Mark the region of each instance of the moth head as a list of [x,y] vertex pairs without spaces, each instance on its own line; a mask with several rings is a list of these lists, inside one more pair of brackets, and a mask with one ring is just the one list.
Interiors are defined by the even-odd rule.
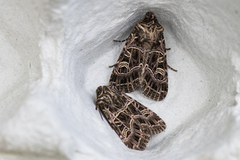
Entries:
[[105,94],[109,94],[111,92],[109,87],[107,86],[99,86],[96,90],[97,98],[103,96]]
[[108,86],[99,86],[96,91],[97,97],[96,105],[96,109],[99,108],[104,105],[111,105],[112,103],[112,92],[109,88]]
[[148,23],[152,21],[156,21],[157,23],[157,19],[155,15],[151,12],[147,12],[143,20],[145,23]]
[[109,87],[105,86],[99,86],[96,91],[97,96],[96,107],[95,109],[98,110],[101,117],[102,119],[102,110],[105,108],[109,108],[107,107],[111,106],[112,101],[110,95],[111,91],[110,91]]
[[145,49],[151,49],[154,45],[159,44],[159,40],[160,41],[162,42],[163,34],[163,30],[164,30],[162,26],[158,23],[156,16],[151,12],[147,12],[145,16],[142,20],[142,21],[136,24],[137,30],[137,34],[136,32],[138,39],[136,40],[140,43],[142,43],[142,47]]
[[96,90],[97,99],[100,95],[102,95],[103,91],[103,86],[99,86]]

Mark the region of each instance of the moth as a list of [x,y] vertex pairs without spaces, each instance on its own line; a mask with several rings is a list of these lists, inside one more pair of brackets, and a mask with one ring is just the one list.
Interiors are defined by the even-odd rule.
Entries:
[[110,67],[114,67],[110,78],[109,85],[115,86],[118,90],[123,92],[128,93],[132,92],[139,88],[141,89],[143,94],[148,97],[154,100],[159,101],[165,98],[167,94],[168,90],[168,73],[167,68],[178,71],[170,67],[167,63],[166,50],[171,49],[165,47],[165,42],[163,34],[164,29],[158,22],[157,18],[152,12],[148,12],[145,16],[134,28],[127,39],[122,41],[113,40],[117,42],[122,42],[127,41],[118,59],[116,64]]
[[96,107],[96,111],[98,108],[100,115],[104,116],[107,121],[112,128],[117,134],[126,146],[132,149],[139,150],[144,150],[149,140],[151,134],[158,134],[166,129],[166,125],[164,121],[155,113],[140,103],[135,100],[124,93],[119,91],[112,86],[99,86],[96,91],[97,96]]

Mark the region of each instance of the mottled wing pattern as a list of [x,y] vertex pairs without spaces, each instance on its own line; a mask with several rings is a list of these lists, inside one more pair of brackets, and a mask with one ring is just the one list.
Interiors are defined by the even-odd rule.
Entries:
[[145,71],[143,75],[143,79],[141,85],[142,93],[146,96],[154,100],[159,101],[165,98],[167,94],[168,90],[168,76],[166,60],[166,56],[159,56],[159,53],[153,51],[149,58],[146,66]]
[[112,128],[115,131],[126,146],[132,149],[140,150],[144,150],[149,140],[151,134],[156,134],[161,132],[165,130],[166,126],[165,122],[155,113],[127,95],[126,94],[115,89],[111,86],[99,86],[96,91],[97,96],[96,107],[106,119]]
[[109,85],[115,86],[118,90],[127,93],[129,93],[136,90],[135,89],[139,86],[139,78],[141,73],[142,67],[142,53],[135,49],[128,46],[134,46],[136,42],[135,38],[137,36],[133,33],[131,33],[129,37],[126,39],[126,43],[116,63],[111,75]]
[[163,34],[163,28],[158,22],[156,17],[152,12],[148,12],[145,17],[138,23],[136,25],[127,40],[126,44],[123,49],[121,54],[114,68],[111,76],[109,85],[115,86],[120,91],[128,93],[133,91],[140,86],[143,94],[152,99],[159,101],[165,98],[167,94],[168,90],[168,79],[166,51],[165,42]]
[[165,98],[167,94],[168,90],[168,80],[167,61],[166,52],[165,41],[163,35],[163,27],[156,21],[154,26],[150,26],[146,28],[150,28],[152,27],[153,28],[147,31],[147,32],[151,33],[151,30],[154,30],[156,32],[157,36],[155,37],[155,41],[152,45],[151,50],[147,52],[146,58],[145,71],[142,76],[142,81],[141,85],[142,93],[151,99],[159,101]]

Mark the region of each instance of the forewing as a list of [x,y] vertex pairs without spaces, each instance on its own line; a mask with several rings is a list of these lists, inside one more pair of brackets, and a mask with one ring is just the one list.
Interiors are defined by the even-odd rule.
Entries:
[[154,100],[160,101],[166,97],[168,90],[168,78],[166,52],[165,42],[163,34],[164,28],[158,23],[156,16],[152,12],[148,12],[145,16],[135,27],[128,38],[126,44],[123,49],[119,58],[114,68],[111,76],[109,85],[115,86],[117,90],[128,93],[133,91],[140,86],[144,95]]
[[132,149],[140,150],[144,150],[149,140],[151,134],[156,134],[162,132],[166,127],[164,121],[160,118],[153,112],[135,100],[125,94],[114,89],[108,86],[100,86],[97,90],[97,99],[96,106],[104,116],[112,128],[115,131],[126,146]]
[[133,91],[139,86],[140,76],[142,68],[143,53],[138,49],[135,49],[136,44],[135,37],[136,39],[135,31],[136,33],[136,28],[134,28],[132,32],[126,41],[126,43],[115,65],[111,75],[109,85],[115,86],[118,90],[123,92],[125,93],[129,93]]
[[154,100],[160,101],[166,97],[168,90],[168,75],[166,57],[166,53],[163,51],[151,51],[149,54],[147,61],[147,63],[143,77],[142,86],[141,84],[142,93],[146,96]]
[[141,87],[143,94],[152,99],[155,100],[159,101],[165,98],[167,94],[168,90],[168,77],[167,66],[166,51],[165,42],[163,34],[164,29],[163,28],[158,22],[156,19],[155,23],[150,23],[146,24],[150,29],[148,30],[147,35],[154,38],[148,41],[148,45],[152,47],[148,50],[146,50],[145,61],[144,65],[145,69],[143,74],[142,75],[142,80]]
[[164,121],[155,113],[143,105],[125,94],[123,95],[127,97],[128,97],[129,101],[127,107],[128,114],[131,114],[133,118],[134,123],[138,124],[144,131],[150,134],[157,134],[165,130],[166,129],[166,125]]

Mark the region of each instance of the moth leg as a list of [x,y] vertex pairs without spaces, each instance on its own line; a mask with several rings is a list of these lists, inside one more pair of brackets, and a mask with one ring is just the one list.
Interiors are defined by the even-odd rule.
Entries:
[[176,72],[178,71],[175,69],[174,69],[168,65],[167,66],[167,67]]
[[123,40],[113,40],[113,42],[123,42],[127,40],[127,39]]
[[164,50],[171,50],[171,48],[167,48]]
[[118,62],[114,64],[108,67],[110,68],[114,67],[120,63]]

